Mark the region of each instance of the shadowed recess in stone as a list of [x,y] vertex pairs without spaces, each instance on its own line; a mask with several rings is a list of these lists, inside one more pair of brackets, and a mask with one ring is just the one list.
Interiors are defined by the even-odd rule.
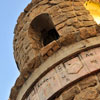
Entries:
[[59,37],[59,35],[55,28],[55,27],[50,16],[48,15],[50,14],[45,13],[43,14],[38,15],[40,16],[34,17],[36,18],[32,21],[31,26],[36,33],[40,33],[40,37],[42,40],[44,46],[45,46],[54,40],[57,40]]

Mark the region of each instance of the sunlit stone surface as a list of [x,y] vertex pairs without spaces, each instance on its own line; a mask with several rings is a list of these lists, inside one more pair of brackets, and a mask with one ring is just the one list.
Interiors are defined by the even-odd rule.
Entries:
[[97,2],[92,0],[91,2],[91,0],[86,2],[85,2],[84,6],[85,6],[87,10],[89,10],[91,15],[92,15],[94,19],[97,23],[98,24],[100,24],[100,5],[99,0]]

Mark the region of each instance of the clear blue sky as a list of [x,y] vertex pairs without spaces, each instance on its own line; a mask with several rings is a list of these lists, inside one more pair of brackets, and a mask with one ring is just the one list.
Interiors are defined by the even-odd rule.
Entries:
[[1,0],[0,5],[0,100],[8,100],[8,99],[10,92],[11,87],[14,85],[15,81],[19,74],[19,73],[16,66],[13,55],[13,38],[14,34],[13,33],[16,22],[17,19],[19,15],[23,10],[26,6],[31,0]]

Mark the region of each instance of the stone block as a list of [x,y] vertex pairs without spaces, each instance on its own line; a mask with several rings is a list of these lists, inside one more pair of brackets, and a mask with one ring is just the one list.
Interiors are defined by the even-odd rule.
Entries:
[[[17,23],[20,23],[24,17],[25,15],[25,13],[23,11],[18,18]],[[16,29],[16,28],[15,27],[15,29]]]
[[29,4],[28,4],[26,8],[25,7],[24,12],[26,12],[26,13],[32,8],[33,4],[31,3]]
[[79,29],[80,31],[80,37],[83,39],[89,38],[90,36],[86,28],[84,27]]
[[20,87],[24,84],[25,81],[23,77],[20,75],[17,79],[15,83],[15,86],[19,88]]
[[66,36],[60,37],[58,41],[61,46],[64,46],[69,45],[77,41],[76,38],[76,34],[72,33],[67,33],[69,34],[64,35]]
[[99,81],[100,83],[100,71],[97,75]]
[[[62,93],[62,96],[63,100],[73,100],[73,99],[75,96],[76,95],[79,93],[80,93],[80,91],[78,87],[76,86],[72,87],[71,89],[67,90],[66,91]],[[80,98],[80,100],[81,100],[81,99]]]
[[49,50],[47,53],[48,56],[50,56],[54,53],[53,50]]
[[96,76],[90,76],[84,79],[78,83],[81,90],[82,88],[82,90],[89,87],[93,87],[97,85],[97,81]]
[[56,46],[59,47],[58,43],[55,41],[54,41],[50,43],[46,46],[42,48],[40,52],[42,56],[46,55],[49,50]]
[[15,100],[14,99],[17,95],[18,94],[18,90],[15,86],[13,87],[12,87],[10,96],[11,100]]
[[[53,18],[52,19],[54,23],[54,25],[57,25],[67,20],[68,19],[66,15],[67,14],[60,14],[62,15],[58,15]],[[62,20],[62,18],[63,18],[63,19]]]
[[88,88],[82,91],[77,95],[75,96],[74,100],[96,100],[96,99],[98,95],[98,94],[95,88]]

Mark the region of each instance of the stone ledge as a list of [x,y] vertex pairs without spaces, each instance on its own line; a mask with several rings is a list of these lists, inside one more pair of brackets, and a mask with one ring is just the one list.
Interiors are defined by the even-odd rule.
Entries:
[[[32,88],[31,93],[30,91],[27,93],[25,93],[30,95],[27,98],[25,94],[25,98],[27,100],[32,100],[33,97],[37,98],[39,100],[46,100],[50,99],[54,94],[55,96],[55,93],[57,93],[62,89],[65,87],[67,88],[68,87],[74,82],[78,82],[76,81],[84,77],[85,76],[89,75],[94,72],[100,71],[100,57],[99,59],[100,55],[99,56],[100,52],[100,47],[96,48],[94,48],[78,54],[78,55],[71,59],[67,61],[67,60],[64,62],[62,62],[51,70],[40,79],[39,80],[36,84],[31,86],[30,88]],[[87,83],[85,80],[85,87],[83,88],[80,87],[84,86],[84,82],[80,81],[82,82],[80,86],[79,84],[80,89],[83,90],[84,88],[93,86],[97,85],[97,78],[96,75],[93,79],[93,77],[90,78],[91,80],[88,79]],[[76,88],[73,92],[73,93],[75,96],[74,92],[79,93],[79,92],[75,90],[77,90]],[[63,97],[64,100],[66,99],[66,95],[64,99]],[[56,83],[56,87],[55,89],[55,85]],[[70,93],[68,93],[67,98],[69,94]],[[73,97],[72,94],[71,97]],[[33,94],[34,91],[34,96]],[[24,100],[24,98],[22,99],[23,100]],[[96,80],[93,80],[94,79]],[[89,84],[90,83],[92,84]],[[39,96],[36,96],[37,95]]]
[[[100,36],[96,37],[95,37],[85,40],[79,42],[68,46],[69,47],[63,47],[58,51],[50,57],[43,63],[41,64],[39,68],[38,67],[27,80],[22,76],[20,77],[23,77],[22,80],[24,79],[25,80],[25,84],[23,81],[23,84],[21,84],[19,93],[17,97],[12,98],[10,99],[13,100],[16,98],[18,99],[16,100],[21,100],[22,97],[19,97],[22,95],[23,96],[25,93],[28,88],[29,90],[29,88],[31,85],[32,84],[45,72],[51,67],[57,63],[61,62],[63,59],[68,58],[68,57],[78,53],[88,48],[100,45]],[[12,96],[14,92],[11,92],[10,98],[11,97],[12,97]],[[18,90],[19,90],[19,89],[17,86]],[[31,80],[32,77],[32,82]],[[16,87],[15,85],[14,87]],[[23,90],[24,88],[24,92]],[[58,55],[60,56],[57,56]]]

